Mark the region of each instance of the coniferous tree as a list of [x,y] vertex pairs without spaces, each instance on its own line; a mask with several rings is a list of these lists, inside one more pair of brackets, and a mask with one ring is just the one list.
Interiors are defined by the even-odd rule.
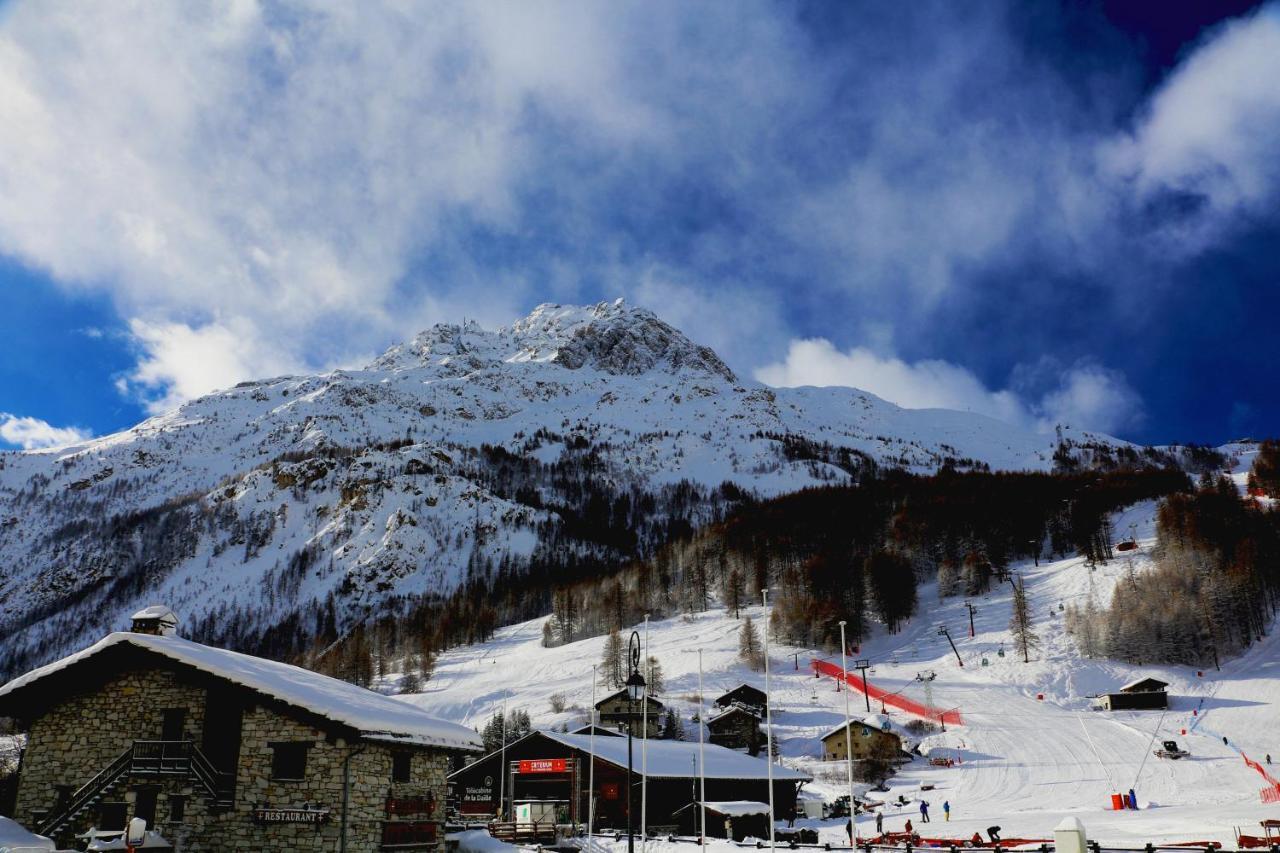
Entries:
[[1013,633],[1015,643],[1022,650],[1024,657],[1024,662],[1029,662],[1031,651],[1039,647],[1039,637],[1033,630],[1030,610],[1023,581],[1014,585],[1013,600],[1013,614],[1011,619],[1010,628]]
[[609,632],[605,641],[600,669],[600,677],[605,684],[615,689],[620,688],[624,685],[626,677],[625,650],[620,632],[616,629]]
[[761,638],[751,618],[749,616],[744,619],[739,635],[739,658],[755,671],[763,670],[764,660]]
[[722,596],[727,611],[736,619],[740,617],[740,611],[745,599],[745,580],[740,570],[735,567],[728,571],[725,576]]
[[663,694],[665,689],[665,680],[663,670],[661,665],[657,658],[653,656],[648,656],[645,675],[646,681],[646,692],[648,695],[659,696]]

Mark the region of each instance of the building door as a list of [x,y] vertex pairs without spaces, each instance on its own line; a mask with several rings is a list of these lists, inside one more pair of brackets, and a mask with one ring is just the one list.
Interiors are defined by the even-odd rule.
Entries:
[[240,752],[243,709],[243,700],[241,692],[229,686],[214,685],[207,691],[201,747],[205,755],[220,774],[219,800],[234,800],[235,776]]
[[153,786],[147,786],[136,789],[135,794],[134,817],[145,820],[148,828],[155,828],[156,811],[159,789]]
[[162,715],[162,731],[161,740],[166,741],[179,741],[184,740],[184,729],[186,713],[186,708],[164,709]]

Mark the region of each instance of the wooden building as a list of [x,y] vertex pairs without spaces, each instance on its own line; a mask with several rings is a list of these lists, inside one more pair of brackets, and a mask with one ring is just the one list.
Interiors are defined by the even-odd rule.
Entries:
[[1141,710],[1168,709],[1167,683],[1154,678],[1147,677],[1135,681],[1121,687],[1118,692],[1106,694],[1102,697],[1102,706],[1109,711],[1136,709]]
[[602,727],[625,733],[629,728],[633,737],[642,737],[647,729],[649,739],[657,739],[661,732],[661,717],[665,706],[658,700],[646,695],[644,700],[647,704],[647,720],[646,713],[639,703],[634,703],[630,700],[627,691],[623,689],[597,702],[596,707],[598,724]]
[[[854,760],[879,759],[892,761],[905,757],[902,738],[898,735],[875,724],[873,720],[861,721],[855,720],[850,723],[848,744]],[[845,725],[841,725],[822,736],[823,752],[823,761],[843,761],[847,758],[846,747]]]
[[757,755],[762,751],[765,740],[761,727],[761,718],[751,710],[741,705],[733,705],[721,713],[707,720],[708,738],[710,743],[731,749],[746,750],[753,756]]
[[87,649],[0,686],[0,716],[13,717],[29,737],[20,767],[14,817],[67,847],[72,836],[91,827],[121,829],[130,818],[141,817],[184,851],[335,851],[344,845],[351,851],[442,849],[446,776],[452,758],[482,748],[473,730],[431,717],[411,705],[301,668],[190,642],[175,635],[173,614],[162,607],[140,612],[134,632],[113,633]]
[[715,705],[720,708],[725,709],[738,706],[754,711],[758,717],[764,717],[767,711],[768,699],[767,695],[764,691],[749,684],[744,683],[721,695],[715,701]]
[[[627,783],[628,745],[626,737],[595,737],[593,745],[589,736],[536,731],[500,750],[489,754],[449,776],[451,796],[463,818],[486,819],[499,815],[508,820],[522,813],[553,815],[558,823],[582,826],[586,823],[592,750],[594,746],[595,824],[596,829],[625,829],[627,822]],[[639,830],[639,787],[647,770],[647,818],[650,831],[675,831],[680,823],[679,810],[696,800],[699,774],[699,743],[652,739],[644,746],[636,739],[632,744],[634,827]],[[723,802],[738,801],[768,802],[769,795],[768,768],[764,760],[713,745],[704,746],[707,801]],[[775,763],[773,768],[775,813],[780,820],[795,816],[797,792],[812,777]]]
[[[715,802],[709,801],[705,803],[706,835],[710,838],[722,838],[741,841],[749,837],[768,839],[768,820],[769,808],[767,803],[747,801]],[[694,802],[678,810],[680,832],[684,835],[700,835],[699,827],[704,811],[702,804]]]

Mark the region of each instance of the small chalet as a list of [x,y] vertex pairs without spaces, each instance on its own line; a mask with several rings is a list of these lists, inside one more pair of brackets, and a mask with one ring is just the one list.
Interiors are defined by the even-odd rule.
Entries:
[[716,706],[723,709],[738,706],[754,711],[758,717],[764,717],[767,711],[768,699],[766,692],[753,686],[744,683],[722,695],[715,700]]
[[1122,686],[1117,693],[1105,694],[1102,698],[1102,706],[1109,711],[1136,709],[1143,710],[1168,709],[1167,683],[1154,678],[1146,677]]
[[[850,722],[848,744],[854,760],[878,759],[892,761],[904,758],[903,739],[885,725],[877,723],[875,717],[860,721],[856,720]],[[822,736],[823,761],[843,761],[847,758],[846,747],[845,725],[840,725]]]
[[176,636],[177,620],[167,608],[148,608],[136,615],[132,632],[113,633],[86,649],[0,686],[0,716],[13,717],[29,736],[20,766],[14,817],[64,847],[86,829],[119,830],[132,818],[142,818],[183,851],[308,851],[441,850],[447,771],[453,757],[482,748],[478,736],[468,728],[431,717],[407,703],[297,667],[195,643]]
[[[626,738],[579,735],[537,731],[449,775],[451,794],[464,820],[539,814],[549,821],[582,826],[587,823],[590,783],[594,779],[595,829],[626,829],[628,800],[628,747]],[[649,740],[644,748],[633,742],[632,808],[635,828],[639,829],[639,787],[647,772],[647,821],[650,831],[674,832],[688,817],[680,811],[697,799],[700,755],[705,761],[706,799],[719,803],[743,801],[767,802],[769,798],[769,768],[764,760],[712,745],[670,740]],[[776,763],[772,768],[775,813],[780,820],[794,817],[798,789],[812,777]]]
[[597,702],[595,706],[600,726],[625,733],[630,730],[633,737],[644,737],[647,729],[647,738],[654,739],[660,737],[661,727],[661,717],[665,706],[658,700],[646,695],[644,700],[647,704],[647,712],[641,707],[640,703],[631,701],[627,692],[624,688]]
[[754,712],[740,705],[733,705],[721,713],[707,720],[708,740],[713,744],[731,749],[746,750],[753,756],[758,755],[764,746],[765,739],[761,727],[761,719]]

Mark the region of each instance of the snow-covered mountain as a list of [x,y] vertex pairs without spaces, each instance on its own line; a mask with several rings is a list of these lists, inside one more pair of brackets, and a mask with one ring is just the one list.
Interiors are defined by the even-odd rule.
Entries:
[[[599,500],[644,548],[661,518],[677,515],[694,525],[713,512],[715,489],[726,481],[763,495],[849,479],[870,464],[930,471],[949,461],[998,469],[1048,469],[1058,440],[968,412],[906,409],[849,388],[774,389],[739,378],[719,357],[647,311],[617,301],[585,307],[543,305],[509,327],[487,332],[474,324],[438,325],[359,370],[249,382],[198,399],[123,432],[59,450],[0,454],[0,647],[14,664],[35,662],[119,626],[137,604],[164,600],[192,624],[202,617],[247,620],[246,627],[267,624],[334,595],[340,618],[385,595],[448,592],[469,573],[522,562],[549,544],[585,553],[610,547],[562,524],[567,513]],[[1078,443],[1124,444],[1104,436],[1069,434]]]

